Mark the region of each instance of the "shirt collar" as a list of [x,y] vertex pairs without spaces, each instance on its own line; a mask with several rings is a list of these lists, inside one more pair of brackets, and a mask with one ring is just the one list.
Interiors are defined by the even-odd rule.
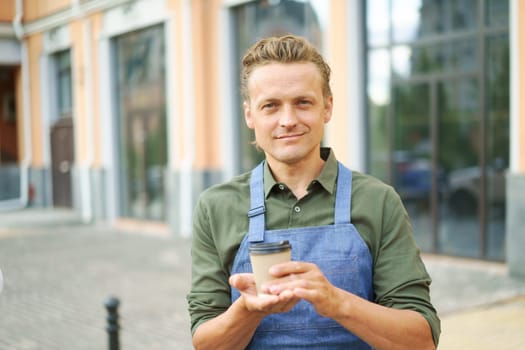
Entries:
[[[335,190],[337,173],[338,167],[336,158],[334,153],[332,149],[325,147],[320,148],[321,158],[325,160],[324,166],[320,174],[314,181],[318,182],[324,189],[331,194],[333,194]],[[269,198],[268,197],[274,187],[279,185],[275,180],[272,174],[267,162],[264,162],[264,184],[265,198]]]

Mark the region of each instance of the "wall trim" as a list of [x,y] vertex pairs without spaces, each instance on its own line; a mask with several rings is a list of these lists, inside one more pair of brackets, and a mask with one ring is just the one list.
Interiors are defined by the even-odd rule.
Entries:
[[109,9],[129,2],[129,0],[95,0],[74,5],[66,9],[27,23],[23,24],[22,35],[27,36],[40,32],[44,32],[58,26],[67,24],[80,17],[88,15],[94,12],[105,11]]
[[364,12],[362,8],[363,4],[359,1],[352,1],[347,3],[347,18],[348,22],[347,29],[348,44],[347,49],[347,58],[348,60],[346,101],[336,101],[336,103],[347,103],[348,122],[349,156],[348,164],[352,169],[363,172],[366,172],[366,151],[367,129],[365,119],[365,98],[363,92],[365,89],[365,66],[362,48],[364,45],[363,25],[362,15]]
[[[183,68],[183,79],[185,91],[183,94],[184,101],[183,110],[183,116],[187,116],[183,122],[184,135],[188,140],[193,140],[195,133],[195,121],[193,116],[195,115],[194,104],[195,103],[193,73],[193,40],[191,8],[191,1],[187,0],[183,2],[182,17],[182,34],[183,42],[180,43],[183,49],[183,54],[181,58]],[[192,190],[194,186],[193,172],[193,168],[195,157],[195,147],[191,142],[187,142],[187,150],[184,156],[179,160],[179,164],[181,174],[180,179],[180,193],[179,202],[187,204],[180,207],[181,214],[180,221],[180,233],[183,237],[187,237],[191,236],[192,226],[193,200],[192,199],[193,195]]]
[[4,39],[5,38],[13,39],[16,38],[16,33],[12,24],[0,23],[0,38]]
[[219,66],[224,68],[219,71],[219,92],[220,110],[221,144],[221,152],[223,175],[223,179],[229,179],[234,176],[236,170],[235,161],[239,156],[238,147],[235,133],[238,128],[238,123],[236,123],[234,98],[232,92],[236,86],[233,79],[233,56],[232,52],[233,44],[230,31],[232,21],[230,7],[225,6],[220,10],[219,31],[219,35],[218,40],[223,42],[219,46]]
[[110,8],[104,13],[103,20],[103,30],[100,35],[103,37],[112,37],[157,24],[162,24],[170,20],[166,5],[164,0],[141,0],[139,1],[129,2]]
[[519,41],[519,29],[518,12],[519,8],[518,0],[511,0],[510,7],[510,91],[510,123],[509,127],[510,135],[510,150],[509,171],[512,173],[516,173],[520,171],[520,159],[519,140],[520,136],[519,132],[520,120],[520,64],[519,56],[520,52]]

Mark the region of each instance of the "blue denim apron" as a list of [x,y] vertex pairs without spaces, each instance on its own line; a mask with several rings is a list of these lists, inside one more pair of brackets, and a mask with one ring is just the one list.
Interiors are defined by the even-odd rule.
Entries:
[[[352,172],[338,162],[334,225],[272,230],[265,231],[265,217],[263,175],[264,171],[263,162],[252,171],[250,188],[251,194],[251,208],[249,212],[249,231],[242,241],[233,263],[232,273],[252,272],[248,250],[250,244],[256,242],[272,242],[289,239],[292,247],[292,260],[311,262],[318,266],[332,284],[368,300],[373,299],[372,258],[367,246],[350,220],[352,184]],[[371,347],[332,319],[320,316],[308,301],[301,300],[289,312],[269,315],[262,320],[247,349],[371,349]],[[232,287],[232,302],[240,296],[239,291]]]

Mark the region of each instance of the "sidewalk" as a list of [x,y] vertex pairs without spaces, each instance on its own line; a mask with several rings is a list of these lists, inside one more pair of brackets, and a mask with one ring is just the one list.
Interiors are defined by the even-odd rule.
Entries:
[[492,304],[483,306],[457,313],[447,315],[442,318],[442,334],[439,349],[455,350],[464,349],[489,350],[498,349],[498,350],[523,349],[525,342],[525,296],[521,296]]
[[464,350],[468,349],[481,350],[506,350],[522,348],[525,343],[525,280],[517,280],[509,277],[504,264],[438,256],[424,255],[423,258],[433,281],[431,288],[431,297],[440,315],[442,327],[439,349],[450,350]]
[[[4,289],[0,297],[0,349],[107,349],[107,341],[104,303],[111,294],[120,298],[121,350],[138,349],[192,349],[185,298],[190,282],[190,240],[166,235],[152,235],[129,231],[120,231],[106,226],[84,225],[70,212],[27,210],[13,213],[0,213],[0,264],[4,277]],[[439,349],[517,349],[525,343],[525,281],[508,278],[504,264],[491,263],[429,255],[424,255],[424,260],[434,281],[431,288],[432,299],[442,318],[442,334]]]
[[[185,296],[189,288],[190,278],[190,240],[129,231],[123,232],[102,225],[62,224],[61,217],[69,215],[61,210],[55,216],[51,210],[41,214],[31,210],[26,212],[12,213],[0,213],[0,265],[4,278],[4,288],[0,298],[0,350],[15,350],[37,349],[48,350],[82,350],[107,349],[106,314],[104,304],[111,295],[120,298],[120,343],[123,350],[139,350],[192,349]],[[14,216],[25,221],[17,224]],[[45,216],[44,222],[34,220]]]
[[11,229],[34,228],[70,226],[83,223],[80,215],[69,209],[41,208],[28,208],[30,209],[0,212],[0,237],[2,233],[8,233]]

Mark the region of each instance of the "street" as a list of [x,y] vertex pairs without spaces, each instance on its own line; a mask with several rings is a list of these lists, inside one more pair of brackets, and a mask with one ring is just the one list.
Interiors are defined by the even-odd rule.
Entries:
[[[87,350],[108,348],[105,303],[111,295],[120,299],[120,343],[123,350],[192,349],[189,330],[189,320],[185,297],[190,285],[190,241],[165,234],[156,235],[130,230],[119,230],[105,226],[70,224],[23,225],[2,228],[1,222],[9,221],[0,213],[0,268],[3,273],[4,287],[0,297],[0,350],[42,349],[47,350]],[[442,334],[439,349],[515,349],[525,343],[525,281],[508,277],[504,264],[437,256],[423,255],[424,260],[433,279],[431,290],[432,299],[442,318]],[[25,214],[26,220],[31,220],[31,215]]]
[[5,280],[4,290],[0,297],[0,349],[11,350],[34,349],[56,350],[63,349],[107,349],[107,344],[105,303],[108,297],[115,296],[120,299],[120,335],[121,349],[191,349],[188,317],[185,298],[190,282],[189,242],[130,233],[120,233],[110,229],[85,226],[18,230],[8,235],[0,233],[0,264]]

